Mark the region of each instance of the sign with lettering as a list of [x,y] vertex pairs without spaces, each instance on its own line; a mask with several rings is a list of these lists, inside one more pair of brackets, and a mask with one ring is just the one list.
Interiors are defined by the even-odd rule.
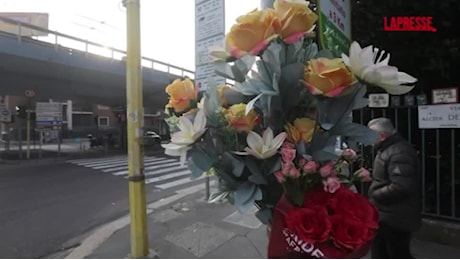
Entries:
[[389,94],[385,93],[381,93],[383,94],[369,94],[369,107],[380,108],[385,108],[389,106]]
[[438,104],[445,103],[443,104],[450,103],[457,103],[458,101],[458,89],[456,88],[446,88],[444,89],[436,89],[432,90],[432,103],[434,104]]
[[419,128],[424,129],[450,128],[460,128],[460,104],[447,104],[445,105],[435,105],[419,106],[418,108]]
[[341,53],[348,54],[351,37],[351,0],[322,0],[316,2],[319,10],[319,22],[318,20],[320,35],[320,42],[323,49],[327,49],[331,51],[335,57],[341,57]]

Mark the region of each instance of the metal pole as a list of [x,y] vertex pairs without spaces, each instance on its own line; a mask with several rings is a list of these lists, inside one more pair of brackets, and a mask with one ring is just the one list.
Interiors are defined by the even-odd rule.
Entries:
[[146,207],[145,182],[142,140],[143,133],[143,110],[142,87],[141,53],[140,40],[140,0],[125,0],[124,3],[127,9],[127,68],[126,72],[127,84],[127,117],[128,139],[129,195],[131,226],[131,257],[136,258],[145,257],[149,254]]
[[31,124],[30,119],[31,119],[30,117],[31,99],[29,98],[28,97],[27,115],[26,133],[26,143],[27,147],[26,154],[26,159],[30,159],[30,128]]
[[7,128],[7,134],[6,147],[6,151],[9,151],[10,149],[10,142],[11,136],[10,127],[9,123],[6,124]]
[[22,160],[22,125],[21,123],[20,125],[18,121],[19,126],[18,129],[18,139],[19,155],[19,159]]
[[58,158],[61,154],[61,131],[60,126],[57,131],[58,131],[58,135],[57,133],[58,137]]
[[39,159],[43,158],[42,157],[42,152],[43,136],[43,132],[40,128],[39,133]]

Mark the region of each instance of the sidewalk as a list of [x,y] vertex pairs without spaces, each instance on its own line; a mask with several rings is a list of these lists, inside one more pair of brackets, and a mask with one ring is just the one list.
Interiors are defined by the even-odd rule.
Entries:
[[[191,259],[202,258],[226,258],[247,259],[266,258],[266,252],[268,241],[265,227],[253,216],[254,210],[245,215],[240,215],[233,206],[227,203],[221,204],[209,204],[204,201],[204,193],[200,191],[183,199],[154,210],[152,214],[148,214],[148,224],[150,248],[158,252],[158,258],[173,258],[178,259],[187,258]],[[93,251],[80,256],[86,258],[129,258],[130,248],[130,233],[129,224],[112,234]],[[446,246],[431,242],[413,240],[412,251],[416,258],[460,258],[460,248]],[[93,241],[98,241],[93,237]]]

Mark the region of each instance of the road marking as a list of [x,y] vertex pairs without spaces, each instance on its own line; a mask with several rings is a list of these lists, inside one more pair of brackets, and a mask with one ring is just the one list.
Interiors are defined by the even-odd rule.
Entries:
[[189,170],[185,170],[183,171],[177,172],[172,174],[164,175],[157,177],[152,178],[148,178],[145,180],[145,184],[148,184],[161,181],[166,180],[173,178],[189,175],[190,175],[191,172]]
[[[157,160],[145,163],[144,162],[144,166],[148,166],[160,164],[168,162],[174,162],[178,160],[172,159],[165,160],[164,158],[157,158]],[[127,170],[128,168],[128,163],[125,164],[125,165],[117,167],[101,170],[104,172],[109,172],[123,170]]]
[[[147,167],[144,168],[144,172],[151,171],[149,170],[154,170],[160,168],[168,167],[178,165],[180,165],[180,162],[177,162],[177,160],[170,159],[172,160],[176,163],[171,163],[166,165],[163,167],[161,167],[157,165],[155,165]],[[127,169],[126,171],[122,171],[112,174],[117,176],[120,175],[128,175],[129,171]],[[163,164],[165,163],[161,163],[159,164]],[[170,169],[169,167],[168,169]]]
[[155,187],[162,189],[167,189],[172,187],[182,185],[191,182],[199,180],[204,178],[205,176],[203,175],[200,177],[192,180],[191,178],[186,178],[180,179],[176,181],[164,183],[165,184],[155,185]]
[[[92,234],[87,237],[81,242],[80,246],[76,247],[70,254],[65,257],[65,259],[81,259],[85,258],[90,255],[103,243],[108,239],[117,231],[129,225],[130,223],[130,217],[131,216],[127,215],[121,218],[104,225],[96,229]],[[172,203],[183,198],[187,196],[195,193],[203,189],[203,184],[200,184],[176,191],[177,194],[171,196],[149,204],[148,203],[146,213],[150,214],[154,212],[154,210]]]
[[[128,163],[128,161],[126,159],[125,161],[118,163],[112,163],[103,165],[91,166],[91,168],[96,169],[102,169],[114,167],[123,165],[127,165]],[[148,162],[161,160],[161,158],[146,158],[145,157],[144,162]]]

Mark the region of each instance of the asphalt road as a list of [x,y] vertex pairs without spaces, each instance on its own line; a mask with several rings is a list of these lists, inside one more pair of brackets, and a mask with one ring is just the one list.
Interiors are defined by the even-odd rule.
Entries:
[[66,242],[76,237],[81,236],[98,226],[128,213],[128,186],[126,180],[97,172],[93,170],[68,164],[63,162],[45,165],[21,165],[16,167],[0,168],[0,258],[36,258],[45,257],[60,250]]

